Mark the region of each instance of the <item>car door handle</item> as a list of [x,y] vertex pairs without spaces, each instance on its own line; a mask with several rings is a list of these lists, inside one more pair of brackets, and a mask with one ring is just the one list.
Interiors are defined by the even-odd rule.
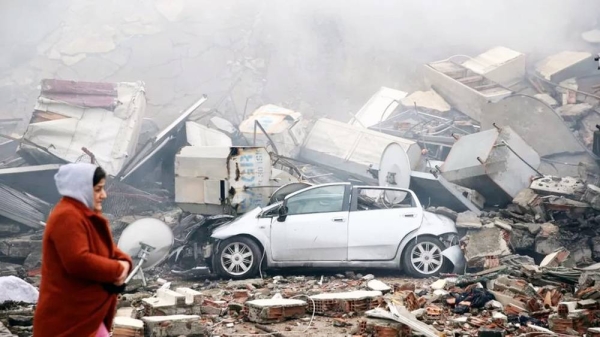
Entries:
[[410,218],[415,217],[415,214],[406,214],[402,215],[405,217],[409,217]]
[[335,222],[343,222],[346,220],[343,218],[332,218],[332,221]]

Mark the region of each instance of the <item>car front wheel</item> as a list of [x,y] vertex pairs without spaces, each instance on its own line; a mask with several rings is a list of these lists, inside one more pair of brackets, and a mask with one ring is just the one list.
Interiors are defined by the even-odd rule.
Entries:
[[429,237],[421,238],[418,237],[406,246],[403,256],[403,269],[413,277],[424,278],[439,275],[445,268],[446,270],[445,261],[442,252],[444,245],[437,239]]
[[261,252],[259,247],[252,239],[245,237],[234,237],[225,240],[220,243],[216,256],[216,268],[218,273],[224,277],[234,279],[243,279],[252,277],[257,274],[261,257]]

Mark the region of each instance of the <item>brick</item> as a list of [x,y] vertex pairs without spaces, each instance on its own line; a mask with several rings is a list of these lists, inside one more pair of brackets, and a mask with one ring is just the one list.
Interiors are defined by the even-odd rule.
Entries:
[[143,318],[145,334],[149,337],[176,337],[180,336],[197,337],[209,337],[209,331],[204,325],[199,316],[195,315],[172,315],[170,316],[152,316]]
[[246,302],[247,316],[250,321],[257,323],[268,323],[281,322],[289,319],[300,318],[306,314],[307,306],[307,302],[301,300],[289,299],[264,299],[262,300],[255,300]]
[[310,299],[314,301],[315,307],[315,311],[317,314],[328,315],[340,313],[350,313],[348,312],[362,313],[377,307],[383,302],[382,293],[379,291],[352,291],[354,292],[332,293],[328,293],[311,296]]
[[367,318],[363,327],[364,331],[358,331],[364,334],[375,336],[386,337],[406,337],[411,336],[410,332],[410,328],[400,323],[384,319],[372,318]]
[[201,306],[200,310],[202,314],[217,315],[221,316],[220,315],[224,314],[227,308],[227,302],[223,301],[218,301],[206,299],[204,299]]

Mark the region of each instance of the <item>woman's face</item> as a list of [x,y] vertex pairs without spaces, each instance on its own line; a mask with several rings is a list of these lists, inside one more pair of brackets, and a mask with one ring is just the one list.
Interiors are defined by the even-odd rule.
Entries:
[[93,189],[94,205],[94,210],[99,212],[102,211],[102,203],[106,198],[107,196],[106,192],[104,188],[105,187],[106,179],[102,179],[99,183],[95,185]]

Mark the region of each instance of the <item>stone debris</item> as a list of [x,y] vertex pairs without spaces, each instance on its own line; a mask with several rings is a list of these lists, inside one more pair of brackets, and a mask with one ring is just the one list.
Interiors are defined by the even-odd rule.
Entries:
[[305,315],[307,308],[307,302],[305,301],[292,299],[263,299],[261,300],[254,300],[245,302],[248,318],[251,322],[260,323],[271,323],[284,321],[290,319],[299,318]]

